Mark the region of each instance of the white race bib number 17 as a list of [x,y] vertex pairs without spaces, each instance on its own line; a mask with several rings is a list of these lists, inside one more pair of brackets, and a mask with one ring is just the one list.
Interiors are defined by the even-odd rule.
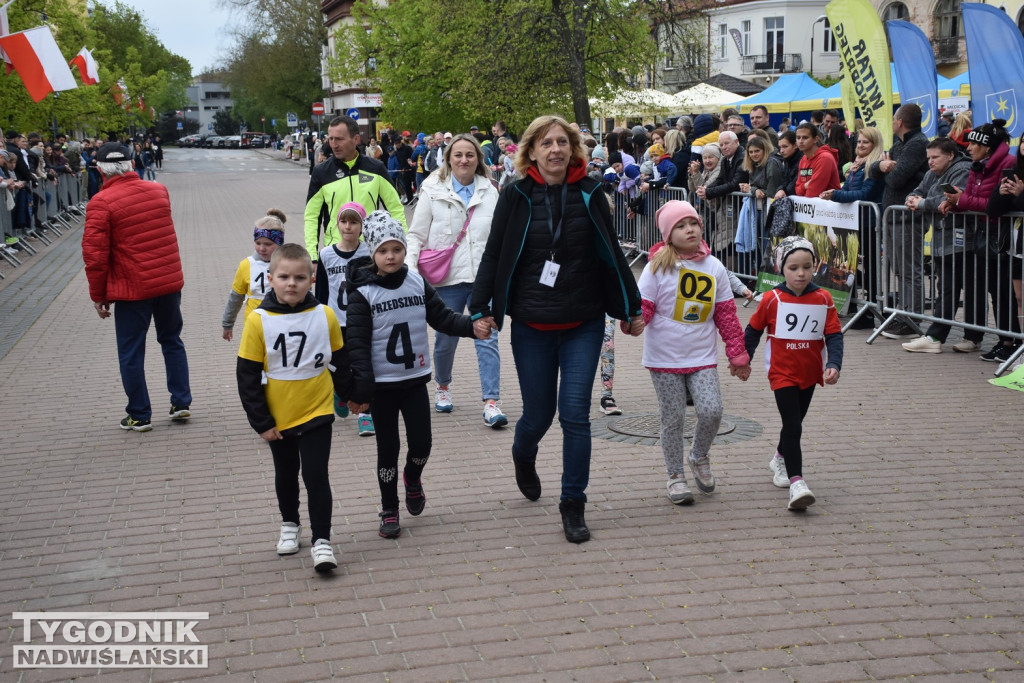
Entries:
[[788,303],[778,302],[775,329],[775,337],[783,339],[804,340],[817,340],[823,338],[824,334],[825,322],[828,309],[826,305]]

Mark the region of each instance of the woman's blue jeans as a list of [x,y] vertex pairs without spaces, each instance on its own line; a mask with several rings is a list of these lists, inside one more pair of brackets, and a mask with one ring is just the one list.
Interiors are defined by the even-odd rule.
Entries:
[[563,436],[563,467],[561,500],[586,501],[586,491],[589,481],[591,450],[590,408],[594,381],[603,340],[604,317],[584,322],[571,330],[541,331],[513,320],[511,326],[511,345],[521,390],[523,407],[522,417],[517,421],[513,446],[513,458],[526,462],[536,461],[539,443],[551,425],[557,408]]
[[[482,400],[500,400],[500,360],[498,346],[497,331],[493,330],[490,338],[483,340],[478,339],[474,340],[477,356],[481,384]],[[436,331],[433,361],[436,381],[440,385],[447,386],[451,383],[453,365],[459,338]],[[473,287],[473,283],[461,283],[435,289],[448,308],[460,314],[466,310]]]

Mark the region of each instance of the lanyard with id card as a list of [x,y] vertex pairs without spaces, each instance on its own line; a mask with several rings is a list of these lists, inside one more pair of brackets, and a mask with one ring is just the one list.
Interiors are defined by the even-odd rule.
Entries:
[[555,247],[561,235],[567,197],[567,183],[563,183],[561,193],[561,211],[557,225],[553,225],[553,215],[548,191],[545,187],[545,202],[548,212],[548,223],[549,231],[552,237],[549,259],[545,263],[540,278],[540,283],[549,287],[554,287],[561,266],[555,260]]

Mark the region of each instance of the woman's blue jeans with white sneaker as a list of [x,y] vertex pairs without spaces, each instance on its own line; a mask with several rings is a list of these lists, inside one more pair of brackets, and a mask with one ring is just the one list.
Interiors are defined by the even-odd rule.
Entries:
[[[500,360],[498,348],[497,330],[492,330],[491,337],[483,340],[478,339],[474,340],[477,355],[483,401],[492,400],[500,400]],[[435,379],[439,385],[447,386],[451,383],[454,360],[459,338],[436,331],[434,350],[434,365]],[[466,311],[474,283],[461,283],[435,289],[448,308],[460,314]]]
[[190,406],[192,401],[190,390],[187,356],[181,337],[183,322],[180,310],[181,291],[153,298],[137,301],[117,301],[113,307],[121,378],[128,400],[126,413],[137,420],[151,420],[152,409],[144,371],[146,338],[152,320],[156,329],[156,338],[162,349],[167,381],[167,387],[172,404],[179,407]]
[[587,321],[570,330],[542,331],[513,320],[511,326],[511,344],[522,396],[522,417],[517,421],[513,446],[513,458],[525,462],[536,461],[540,441],[551,425],[557,409],[563,436],[563,466],[561,500],[585,501],[590,472],[591,446],[590,408],[594,382],[603,340],[604,321],[603,317]]

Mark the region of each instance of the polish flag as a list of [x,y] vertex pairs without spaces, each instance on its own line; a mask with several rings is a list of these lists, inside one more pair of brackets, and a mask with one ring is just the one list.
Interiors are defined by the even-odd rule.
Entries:
[[78,68],[83,85],[93,85],[99,82],[98,66],[90,51],[84,46],[80,51],[70,62]]
[[48,26],[39,27],[0,37],[0,49],[4,50],[24,83],[29,94],[35,102],[41,101],[50,92],[68,90],[77,88],[77,83]]

